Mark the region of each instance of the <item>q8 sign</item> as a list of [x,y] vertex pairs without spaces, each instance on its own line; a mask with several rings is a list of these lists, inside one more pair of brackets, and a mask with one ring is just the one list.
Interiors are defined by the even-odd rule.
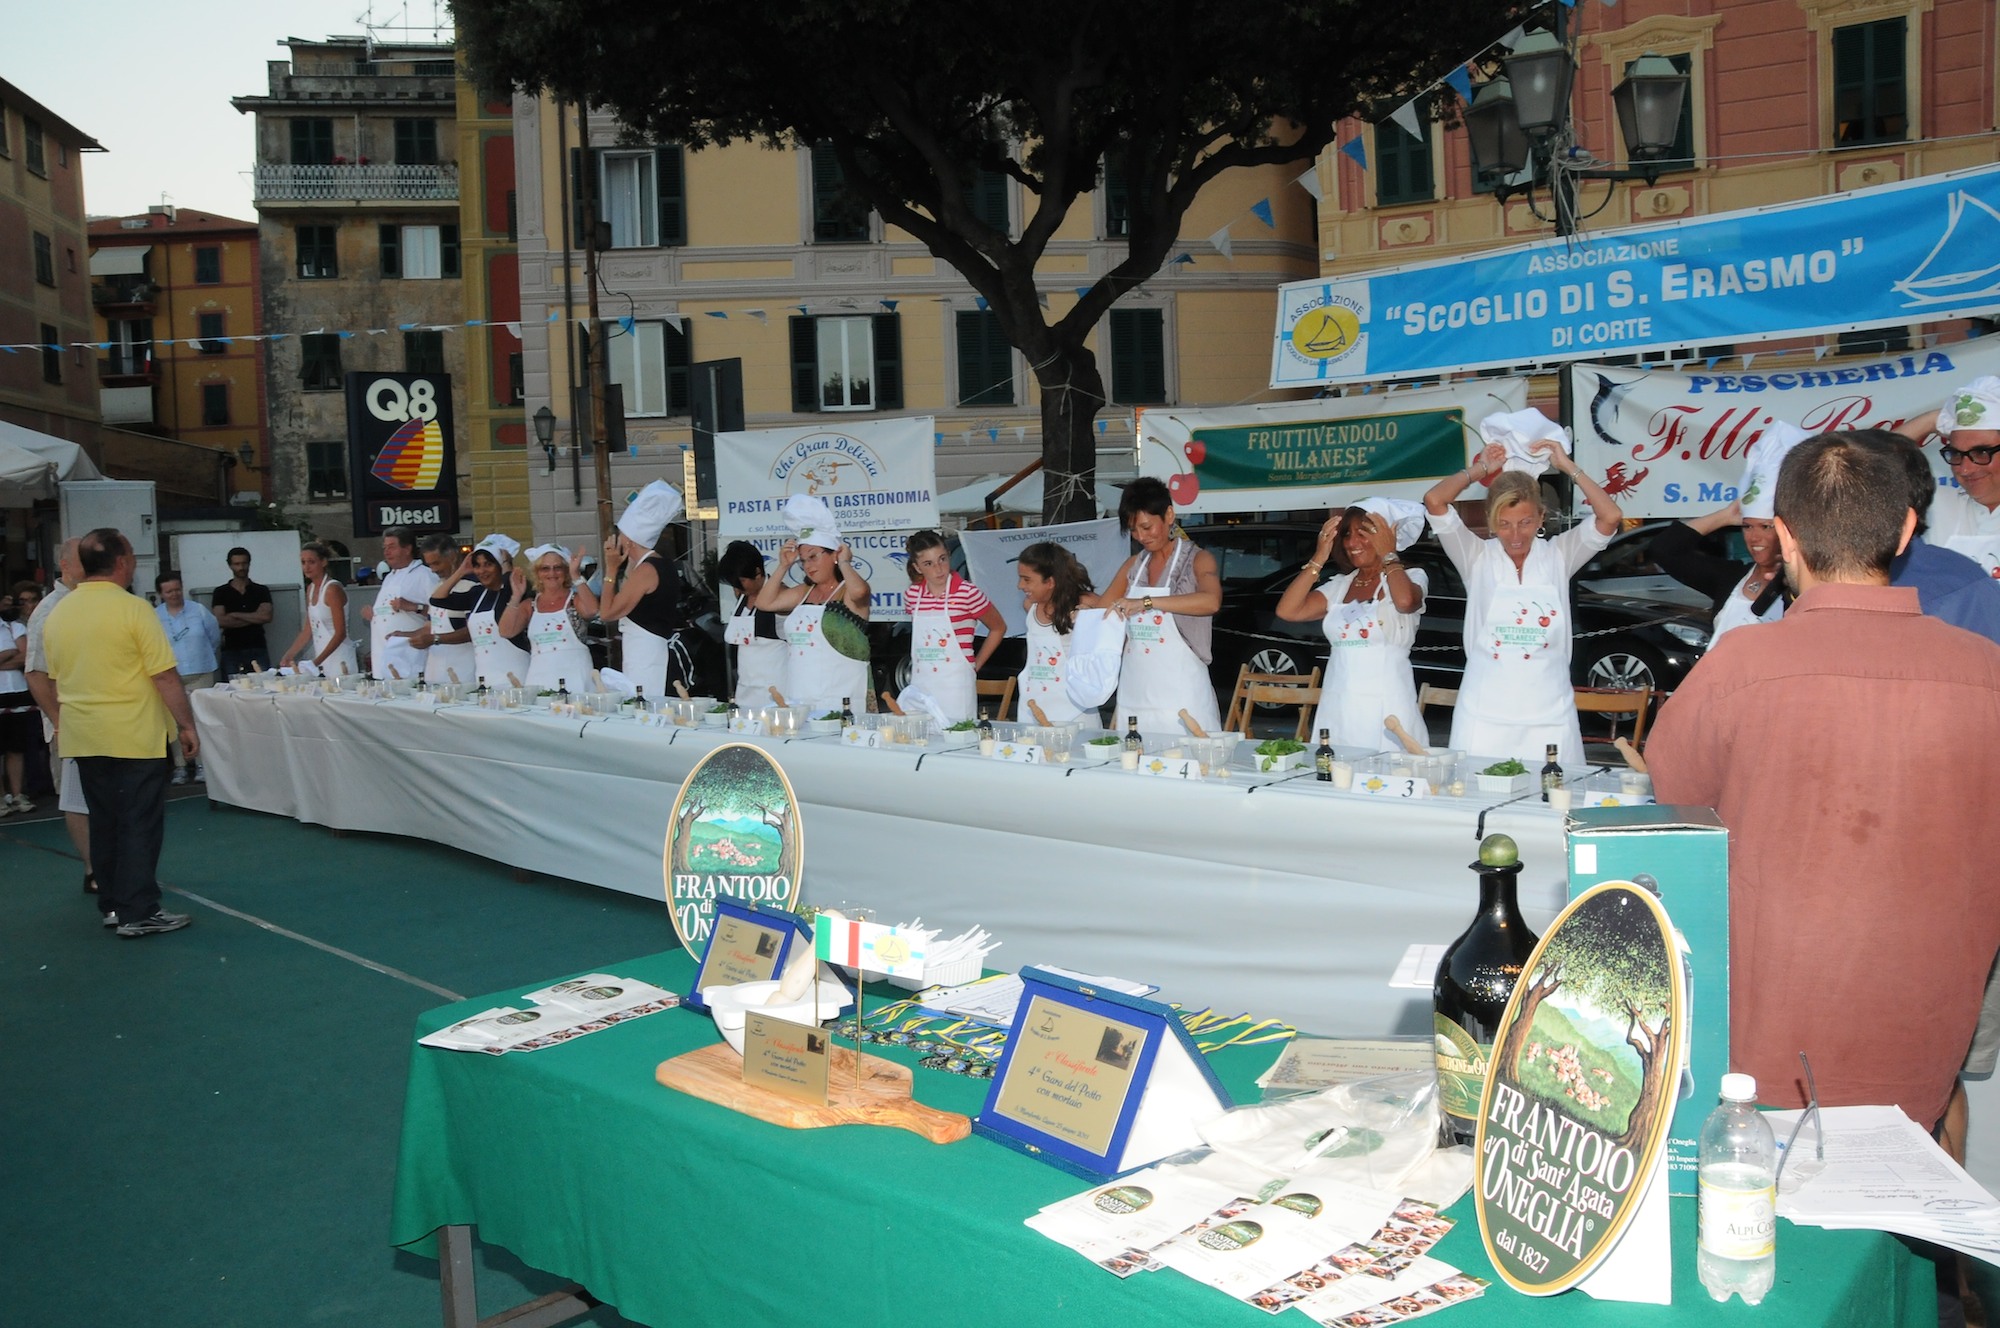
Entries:
[[362,371],[345,374],[353,518],[357,533],[378,534],[387,527],[406,527],[416,532],[455,531],[459,523],[454,426],[449,375]]

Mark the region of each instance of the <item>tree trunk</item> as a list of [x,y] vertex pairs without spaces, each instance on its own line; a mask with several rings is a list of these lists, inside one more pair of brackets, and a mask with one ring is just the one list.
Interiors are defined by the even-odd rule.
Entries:
[[1037,367],[1037,379],[1041,394],[1044,498],[1041,517],[1046,525],[1087,520],[1097,516],[1095,489],[1096,437],[1094,422],[1106,392],[1093,353],[1080,345],[1060,348]]
[[1523,996],[1505,1042],[1495,1048],[1492,1064],[1503,1068],[1518,1082],[1521,1073],[1519,1061],[1521,1051],[1527,1040],[1540,1004],[1561,987],[1561,968],[1544,964],[1540,979],[1531,985]]
[[1615,1140],[1620,1146],[1635,1147],[1639,1135],[1648,1127],[1659,1110],[1665,1087],[1663,1069],[1667,1058],[1664,1051],[1673,1035],[1671,1016],[1665,1018],[1659,1031],[1648,1030],[1635,1016],[1633,1030],[1628,1033],[1627,1043],[1639,1054],[1643,1068],[1640,1096],[1628,1116],[1626,1130]]

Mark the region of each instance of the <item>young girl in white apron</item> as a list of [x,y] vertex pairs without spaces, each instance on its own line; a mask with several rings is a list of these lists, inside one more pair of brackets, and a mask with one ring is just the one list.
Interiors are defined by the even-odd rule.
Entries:
[[1084,717],[1085,713],[1070,697],[1065,681],[1071,631],[1081,600],[1092,591],[1089,574],[1065,546],[1046,540],[1025,548],[1018,556],[1017,586],[1024,595],[1026,658],[1018,686],[1018,713],[1025,718],[1032,715],[1029,702],[1034,702],[1051,722],[1060,723]]

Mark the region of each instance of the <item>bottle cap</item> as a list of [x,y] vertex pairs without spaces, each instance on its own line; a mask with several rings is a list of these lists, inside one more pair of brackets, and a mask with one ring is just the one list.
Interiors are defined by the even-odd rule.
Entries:
[[1739,1102],[1754,1102],[1757,1096],[1757,1088],[1754,1076],[1741,1073],[1727,1073],[1722,1077],[1720,1096],[1725,1100]]

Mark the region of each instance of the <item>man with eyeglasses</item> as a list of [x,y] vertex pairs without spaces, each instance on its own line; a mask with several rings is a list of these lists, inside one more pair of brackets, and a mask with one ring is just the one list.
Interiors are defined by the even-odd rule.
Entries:
[[1970,814],[1938,784],[1946,761],[1952,789],[2000,788],[2000,645],[1921,613],[1916,590],[1889,585],[1890,565],[1917,528],[1900,439],[1883,431],[1824,434],[1799,445],[1783,464],[1776,492],[1776,534],[1798,599],[1779,621],[1728,635],[1708,652],[1660,714],[1646,752],[1660,802],[1713,806],[1730,832],[1731,1068],[1755,1074],[1764,1103],[1793,1108],[1806,1102],[1798,1052],[1810,1055],[1821,1105],[1895,1104],[1929,1130],[1943,1117],[1979,1017],[1982,992],[2000,942],[2000,910],[1993,906],[1990,872],[2000,857],[2000,819]]
[[1920,444],[1933,432],[1942,439],[1940,454],[1960,487],[1938,492],[1926,540],[1969,556],[1992,577],[2000,578],[2000,377],[1988,375],[1956,389],[1942,407],[1907,421],[1896,431]]

